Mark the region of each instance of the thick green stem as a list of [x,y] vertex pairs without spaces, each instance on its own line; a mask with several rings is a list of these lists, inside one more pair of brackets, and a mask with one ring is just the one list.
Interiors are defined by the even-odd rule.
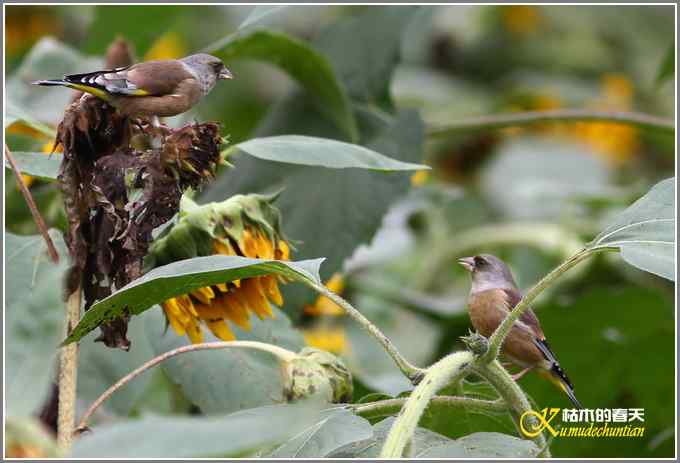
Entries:
[[489,348],[486,354],[482,357],[483,361],[490,362],[496,359],[499,353],[501,345],[506,337],[515,321],[527,310],[533,301],[543,290],[549,286],[564,273],[591,255],[591,253],[600,251],[604,249],[596,249],[584,248],[565,261],[547,275],[528,291],[521,300],[505,318],[492,335],[489,340]]
[[[507,410],[506,404],[501,400],[493,400],[493,401],[469,397],[455,396],[434,396],[427,407],[440,413],[445,413],[450,410],[463,408],[468,411],[479,412],[503,412]],[[351,410],[356,414],[365,418],[375,418],[394,415],[400,412],[408,398],[396,398],[375,402],[350,405]]]
[[427,369],[424,377],[408,398],[401,411],[391,428],[380,454],[380,458],[401,458],[416,429],[421,416],[436,393],[454,379],[460,377],[468,371],[468,368],[475,356],[469,351],[463,351],[448,355]]
[[379,329],[362,314],[348,302],[338,295],[331,291],[323,285],[314,283],[310,281],[305,282],[318,292],[331,300],[343,309],[347,314],[361,325],[369,334],[375,338],[392,358],[402,373],[413,382],[418,382],[423,375],[424,370],[414,366],[403,357],[389,338],[382,333]]
[[628,112],[595,111],[580,109],[558,109],[556,110],[520,112],[467,118],[462,120],[429,128],[427,134],[430,138],[445,138],[463,132],[495,129],[544,123],[565,122],[605,122],[625,124],[648,130],[671,135],[675,133],[674,121],[667,119],[640,113]]
[[[488,381],[497,391],[506,404],[516,426],[520,436],[524,436],[520,427],[520,421],[525,413],[532,411],[530,404],[526,396],[522,390],[496,359],[488,363],[477,361],[473,366],[473,370]],[[547,447],[545,438],[541,432],[532,439],[539,449],[543,449],[542,456],[546,457],[550,457],[549,447]],[[537,420],[533,415],[529,415],[523,418],[526,420]],[[538,423],[533,423],[532,429],[538,426]]]

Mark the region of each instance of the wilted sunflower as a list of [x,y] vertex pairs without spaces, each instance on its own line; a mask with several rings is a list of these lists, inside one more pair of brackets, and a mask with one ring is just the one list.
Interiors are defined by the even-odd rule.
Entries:
[[[270,203],[272,198],[256,195],[243,196],[239,195],[224,202],[200,206],[183,201],[183,209],[189,208],[169,233],[155,243],[152,251],[156,265],[168,262],[167,255],[172,256],[172,260],[211,254],[231,255],[265,259],[289,260],[290,247],[279,231],[279,213]],[[281,276],[265,275],[203,287],[186,294],[168,299],[161,304],[169,324],[179,336],[188,335],[193,344],[203,342],[202,323],[216,336],[227,341],[236,339],[229,322],[245,330],[251,330],[251,313],[261,319],[276,317],[269,303],[282,306],[283,299],[278,287],[278,282],[286,282]],[[159,260],[159,256],[167,257]]]

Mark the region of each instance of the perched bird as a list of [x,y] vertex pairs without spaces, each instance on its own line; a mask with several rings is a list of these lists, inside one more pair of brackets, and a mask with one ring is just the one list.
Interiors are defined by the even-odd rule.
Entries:
[[219,79],[231,79],[232,75],[219,58],[202,53],[175,60],[150,61],[110,70],[105,70],[82,74],[65,75],[63,79],[53,80],[39,80],[32,84],[47,86],[63,86],[92,94],[111,104],[122,113],[129,116],[166,117],[178,115],[192,108],[200,99],[211,91]]
[[[509,312],[518,304],[522,296],[508,267],[498,258],[489,254],[482,254],[472,257],[465,257],[457,261],[471,273],[472,284],[468,300],[469,313],[472,324],[479,333],[486,337],[490,337]],[[529,307],[514,324],[503,343],[501,351],[510,361],[524,369],[512,378],[518,379],[530,370],[534,368],[543,376],[550,380],[564,391],[576,407],[583,408],[575,396],[572,384],[550,348],[535,313]]]

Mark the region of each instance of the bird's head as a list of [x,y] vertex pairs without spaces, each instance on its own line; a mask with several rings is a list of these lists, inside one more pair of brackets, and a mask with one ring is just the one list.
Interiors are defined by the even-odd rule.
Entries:
[[214,86],[217,80],[228,79],[232,79],[233,76],[220,59],[209,54],[201,53],[184,57],[181,61],[189,67],[196,74],[204,89],[204,93],[208,93]]
[[505,263],[496,257],[490,254],[481,254],[475,256],[462,258],[458,259],[458,263],[471,273],[473,292],[482,291],[490,289],[516,289],[516,285],[514,279],[510,270]]

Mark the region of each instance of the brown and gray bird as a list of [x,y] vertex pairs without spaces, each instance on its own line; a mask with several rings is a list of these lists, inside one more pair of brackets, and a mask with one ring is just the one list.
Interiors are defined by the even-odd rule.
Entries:
[[189,110],[214,88],[217,81],[221,79],[231,79],[232,75],[220,59],[208,54],[195,54],[176,60],[149,61],[125,67],[82,74],[65,75],[63,79],[53,80],[41,80],[32,83],[37,85],[50,86],[63,86],[92,94],[109,103],[124,114],[132,116],[150,116],[168,117],[177,115]]
[[[472,257],[465,257],[457,261],[471,273],[472,284],[468,300],[469,313],[472,324],[479,333],[486,337],[490,337],[506,316],[521,300],[522,296],[508,267],[498,258],[489,254],[482,254]],[[524,369],[512,378],[518,379],[531,369],[535,369],[565,392],[576,407],[583,408],[574,395],[573,385],[560,365],[548,344],[538,319],[529,307],[514,324],[503,344],[501,351],[511,362]]]

